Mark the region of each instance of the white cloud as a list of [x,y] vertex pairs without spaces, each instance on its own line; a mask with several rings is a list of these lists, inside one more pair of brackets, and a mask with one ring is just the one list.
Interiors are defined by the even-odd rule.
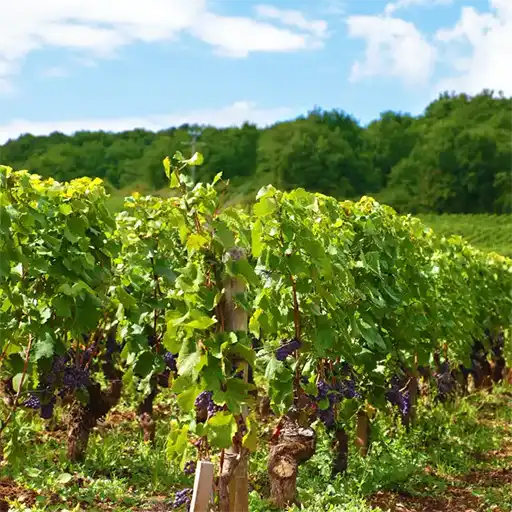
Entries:
[[428,42],[414,24],[398,18],[379,16],[363,16],[350,16],[347,20],[349,36],[355,38],[363,38],[366,42],[365,60],[355,62],[351,71],[351,80],[356,81],[366,77],[379,76],[392,76],[401,78],[409,84],[421,84],[428,80],[435,64],[436,56],[435,48]]
[[391,2],[387,4],[384,10],[384,14],[390,15],[401,9],[405,9],[416,6],[423,5],[427,5],[431,6],[437,4],[449,4],[454,0],[396,0],[395,2]]
[[482,13],[471,7],[464,7],[461,11],[460,19],[453,27],[439,30],[436,34],[436,38],[445,55],[444,63],[453,69],[454,75],[443,78],[436,86],[436,92],[447,90],[463,91],[472,94],[478,93],[484,89],[502,90],[506,95],[512,95],[512,2],[508,0],[491,0],[493,12]]
[[292,51],[300,49],[305,49],[313,45],[309,35],[304,35],[281,29],[269,24],[257,22],[248,18],[227,17],[206,13],[202,17],[202,23],[191,28],[191,32],[202,41],[215,47],[218,54],[236,58],[246,57],[249,53],[257,51],[261,52]]
[[257,5],[255,10],[258,17],[276,20],[280,21],[282,24],[293,27],[312,34],[320,38],[326,36],[327,24],[324,20],[307,20],[301,12],[296,10],[284,10],[268,5]]
[[[208,10],[206,0],[146,0],[142,3],[138,0],[46,0],[40,3],[29,0],[17,0],[13,2],[3,2],[0,17],[0,87],[7,88],[12,77],[17,74],[24,59],[31,52],[49,47],[67,48],[79,51],[84,58],[112,57],[119,48],[137,42],[149,43],[176,39],[184,32],[190,33],[206,43],[214,46],[219,53],[234,57],[244,57],[254,51],[292,51],[321,46],[325,22],[306,20],[299,11],[283,11],[267,6],[279,15],[279,21],[291,28],[282,28],[247,17],[230,17],[218,15]],[[269,16],[275,21],[277,17]]]
[[[363,39],[366,44],[365,59],[355,62],[352,68],[351,79],[355,81],[368,77],[383,76],[393,76],[401,79],[409,85],[424,84],[432,90],[435,96],[445,90],[475,94],[485,89],[501,90],[506,94],[512,94],[512,0],[488,0],[488,12],[481,12],[473,7],[463,6],[460,12],[460,17],[454,26],[441,28],[432,36],[423,33],[412,23],[390,15],[400,9],[427,3],[427,0],[398,0],[387,4],[384,15],[368,16],[351,16],[347,18],[348,30],[351,37]],[[442,78],[432,81],[433,71],[438,71]],[[428,3],[448,3],[452,0],[429,0]]]
[[247,121],[254,123],[260,126],[265,126],[280,120],[291,117],[297,113],[291,109],[283,107],[279,108],[263,109],[253,103],[245,101],[238,101],[226,107],[218,109],[210,109],[165,115],[148,116],[144,117],[102,118],[79,119],[64,121],[31,121],[23,119],[15,119],[4,125],[0,125],[0,144],[26,133],[30,133],[34,135],[45,135],[56,131],[69,134],[82,130],[99,130],[116,132],[138,128],[143,128],[155,131],[184,124],[208,124],[221,127],[240,125]]

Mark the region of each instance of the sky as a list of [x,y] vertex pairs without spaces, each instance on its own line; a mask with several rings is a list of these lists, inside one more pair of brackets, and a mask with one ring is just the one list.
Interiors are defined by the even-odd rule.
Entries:
[[476,94],[486,87],[512,96],[512,0],[199,0],[0,0],[0,143],[28,132],[39,136],[56,131],[99,130],[117,131],[139,128],[157,130],[187,123],[211,124],[218,126],[240,125],[247,120],[262,126],[301,115],[315,107],[343,109],[365,125],[386,109],[418,114],[444,90]]

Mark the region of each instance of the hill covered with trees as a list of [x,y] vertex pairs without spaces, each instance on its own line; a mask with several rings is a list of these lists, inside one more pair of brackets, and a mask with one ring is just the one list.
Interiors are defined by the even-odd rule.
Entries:
[[[219,170],[246,194],[267,183],[272,183],[282,189],[301,187],[341,198],[356,198],[362,195],[372,195],[402,212],[473,213],[507,213],[512,211],[512,177],[510,169],[512,158],[512,99],[486,91],[476,96],[443,94],[418,116],[388,111],[366,126],[362,126],[353,117],[342,111],[316,109],[296,119],[277,123],[262,130],[248,122],[240,127],[220,128],[202,126],[200,151],[205,155],[205,164],[198,169],[198,179],[211,179]],[[81,131],[70,136],[55,132],[47,136],[23,135],[0,146],[0,163],[64,181],[85,175],[103,178],[115,189],[144,185],[152,191],[165,187],[166,180],[162,165],[162,159],[178,150],[186,150],[184,143],[190,142],[190,124],[155,132],[139,129],[119,133]]]

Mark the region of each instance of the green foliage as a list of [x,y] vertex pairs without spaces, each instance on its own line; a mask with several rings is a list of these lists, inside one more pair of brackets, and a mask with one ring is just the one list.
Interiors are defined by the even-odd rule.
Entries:
[[[188,160],[179,152],[162,160],[169,191],[163,198],[133,193],[115,219],[106,207],[107,194],[100,179],[80,178],[64,184],[0,166],[1,262],[0,291],[2,334],[0,377],[12,380],[17,396],[0,430],[6,458],[16,464],[27,438],[27,411],[14,415],[22,393],[35,389],[57,353],[86,351],[79,338],[85,333],[113,332],[124,344],[115,364],[124,371],[124,382],[147,397],[159,386],[169,388],[176,404],[161,452],[176,466],[183,467],[195,446],[216,453],[235,444],[256,452],[263,426],[254,413],[244,419],[245,410],[254,411],[254,384],[236,375],[238,368],[252,368],[255,381],[270,398],[273,409],[282,414],[300,399],[316,393],[315,384],[346,364],[357,377],[359,394],[334,408],[336,425],[349,428],[358,409],[389,412],[383,398],[390,377],[402,370],[433,363],[433,355],[441,350],[452,365],[467,364],[475,339],[484,339],[484,330],[506,333],[510,345],[512,260],[477,250],[458,237],[438,237],[415,217],[398,215],[392,208],[364,195],[358,202],[343,201],[301,188],[282,192],[271,185],[261,188],[250,211],[222,204],[225,185],[219,173],[208,183],[193,183],[186,169],[203,163],[203,156],[197,153]],[[428,458],[417,451],[426,438],[437,439],[444,430],[451,441],[442,447],[461,465],[471,445],[488,448],[475,422],[472,441],[466,444],[458,424],[447,428],[446,409],[425,410],[432,429],[412,438],[413,444],[400,441],[391,447],[376,442],[371,467],[360,461],[363,476],[346,484],[352,498],[348,505],[327,478],[322,464],[317,472],[326,494],[307,481],[300,481],[301,491],[311,503],[311,511],[362,507],[364,495],[387,485],[405,486]],[[67,488],[70,496],[85,499],[67,470],[50,474],[52,488]],[[201,420],[195,400],[204,392],[209,392],[216,406]],[[146,453],[140,460],[152,463],[155,482],[170,477],[157,457]],[[118,486],[94,487],[111,501],[119,500],[123,491],[121,481]],[[346,126],[351,119],[313,114],[314,122]],[[297,341],[294,352],[278,358],[276,352],[283,340]],[[229,305],[247,313],[247,326],[235,323]],[[429,454],[443,472],[461,468]],[[177,369],[165,372],[167,351],[177,357]],[[362,134],[355,129],[345,135],[353,141]],[[263,506],[259,497],[254,498],[255,511]],[[132,493],[125,505],[138,503]],[[321,410],[329,404],[326,399],[317,404]],[[383,419],[375,428],[388,429]],[[322,140],[306,135],[317,146]],[[87,404],[88,395],[82,392],[80,400]]]
[[[208,182],[219,172],[234,185],[230,193],[231,199],[252,198],[259,188],[271,183],[283,191],[299,187],[345,199],[371,194],[402,212],[504,213],[512,211],[510,162],[512,158],[512,124],[510,119],[511,99],[484,91],[476,96],[443,94],[429,105],[423,114],[415,117],[404,113],[384,112],[366,127],[361,126],[354,118],[339,110],[324,111],[317,109],[292,121],[282,122],[263,129],[247,123],[240,127],[219,129],[205,126],[199,142],[206,161],[197,174],[201,181]],[[56,132],[46,136],[23,135],[0,146],[1,163],[17,168],[27,168],[43,176],[65,181],[82,176],[99,177],[115,189],[131,192],[143,185],[165,196],[167,180],[160,163],[166,156],[182,149],[189,140],[190,125],[155,132],[137,129],[116,134],[104,132],[78,132],[70,137]],[[112,201],[112,207],[119,208],[120,204]]]
[[[429,363],[434,353],[448,343],[445,354],[454,364],[467,362],[475,338],[481,340],[485,328],[493,332],[509,327],[511,308],[512,262],[507,258],[478,251],[459,238],[438,238],[417,219],[401,216],[367,196],[354,203],[299,189],[283,193],[271,186],[261,189],[250,214],[236,208],[222,208],[220,190],[225,186],[218,174],[210,184],[193,184],[184,170],[204,162],[200,153],[187,160],[178,152],[172,160],[166,157],[162,163],[173,194],[164,198],[135,194],[126,199],[126,209],[113,219],[105,207],[106,194],[100,180],[78,179],[64,185],[2,166],[2,210],[6,230],[2,230],[2,329],[9,344],[1,372],[28,390],[37,385],[39,369],[47,367],[52,356],[79,345],[79,336],[115,326],[124,344],[121,356],[126,382],[133,382],[141,393],[149,395],[166,366],[162,356],[167,350],[177,355],[178,371],[170,380],[182,412],[181,422],[192,436],[205,437],[217,448],[226,448],[237,429],[236,420],[245,406],[253,405],[252,386],[233,376],[234,358],[253,367],[276,410],[285,411],[304,390],[298,380],[302,373],[312,382],[324,377],[326,360],[347,362],[357,373],[365,401],[382,408],[386,380],[399,369]],[[250,332],[263,343],[257,358],[245,332],[227,332],[224,306],[226,281],[235,278],[245,282],[245,292],[234,297],[237,304],[248,312]],[[206,389],[221,409],[204,424],[195,421],[194,400]],[[300,339],[301,347],[291,358],[278,362],[273,352],[283,339]],[[340,423],[351,408],[337,410]]]
[[47,367],[54,354],[62,354],[66,349],[79,344],[82,333],[95,332],[111,308],[109,290],[113,277],[113,261],[118,251],[118,245],[112,238],[115,222],[105,205],[106,193],[99,179],[82,178],[62,185],[51,178],[45,180],[26,171],[14,171],[7,167],[0,167],[0,214],[4,228],[1,232],[0,315],[1,327],[0,348],[5,359],[2,363],[2,371],[22,373],[25,348],[32,346],[32,354],[23,384],[27,385],[32,377],[37,381],[37,369]]

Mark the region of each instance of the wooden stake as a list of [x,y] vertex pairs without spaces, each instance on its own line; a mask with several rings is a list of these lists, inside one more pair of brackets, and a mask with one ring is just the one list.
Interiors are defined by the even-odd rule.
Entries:
[[190,512],[208,512],[209,504],[213,489],[214,473],[214,464],[207,461],[200,461],[196,469],[195,475],[195,479],[192,498],[190,508]]
[[[238,446],[232,446],[225,451],[225,466],[222,470],[219,485],[223,487],[220,491],[220,511],[224,512],[227,508],[230,512],[248,512],[248,495],[249,491],[248,482],[248,452],[242,449],[240,454]],[[224,310],[225,330],[235,332],[247,332],[248,315],[246,311],[235,304],[235,297],[245,292],[245,282],[238,278],[228,278],[224,284],[225,294]],[[234,248],[226,254],[233,262],[245,258],[245,252],[239,248]],[[248,364],[244,361],[244,381],[248,383]],[[242,414],[244,420],[248,413],[246,407]],[[223,488],[228,481],[228,489]],[[226,497],[230,500],[228,505]]]

